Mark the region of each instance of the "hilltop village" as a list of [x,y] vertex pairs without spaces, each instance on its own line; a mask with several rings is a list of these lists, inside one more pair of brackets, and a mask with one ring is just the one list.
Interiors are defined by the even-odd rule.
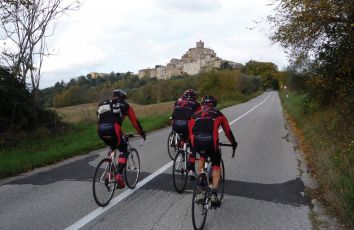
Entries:
[[223,65],[227,65],[232,68],[236,68],[243,65],[230,61],[224,60],[218,57],[217,56],[213,49],[203,47],[205,42],[199,41],[196,43],[196,47],[189,49],[180,59],[172,58],[169,63],[165,66],[161,65],[157,65],[153,68],[141,69],[138,73],[139,78],[146,77],[155,77],[158,79],[168,79],[172,76],[175,76],[184,74],[191,75],[195,75],[199,73],[203,70],[206,70],[216,68],[220,69]]

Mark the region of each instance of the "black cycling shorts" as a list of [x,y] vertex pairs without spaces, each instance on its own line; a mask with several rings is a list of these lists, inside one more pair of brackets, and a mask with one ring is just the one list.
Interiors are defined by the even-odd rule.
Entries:
[[182,140],[186,141],[188,139],[189,135],[188,124],[188,120],[174,120],[173,123],[173,130],[181,136]]
[[[220,152],[218,147],[215,149],[213,137],[212,135],[196,135],[194,139],[194,150],[199,153],[200,156],[206,159],[208,158],[206,157],[210,157],[213,166],[220,166],[221,156]],[[218,143],[218,142],[219,141],[215,142]]]
[[126,153],[127,151],[127,144],[121,131],[119,124],[115,123],[100,123],[102,124],[98,124],[97,131],[98,129],[98,136],[104,141],[106,145],[110,147],[112,151],[116,149],[117,149],[121,152]]

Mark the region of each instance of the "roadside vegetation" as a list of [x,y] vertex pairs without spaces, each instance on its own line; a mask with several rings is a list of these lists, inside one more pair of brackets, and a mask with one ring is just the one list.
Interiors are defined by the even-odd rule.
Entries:
[[325,202],[331,212],[341,217],[348,224],[354,223],[354,138],[353,119],[349,120],[341,114],[337,107],[330,107],[324,108],[310,99],[309,94],[303,92],[289,91],[280,93],[282,103],[289,119],[293,121],[295,125],[294,129],[296,134],[300,141],[300,147],[308,163],[311,174],[316,178],[320,185],[318,189],[310,192],[310,195]]
[[[99,90],[99,97],[94,97],[89,103],[57,108],[45,108],[45,101],[37,102],[41,111],[45,114],[37,123],[28,119],[30,110],[23,111],[23,108],[34,109],[33,104],[26,102],[33,99],[25,85],[20,85],[23,93],[18,95],[9,94],[16,91],[16,85],[9,91],[0,91],[5,95],[1,105],[7,106],[7,111],[0,120],[4,128],[1,133],[0,168],[0,178],[7,177],[31,170],[37,167],[48,165],[73,156],[86,153],[104,146],[102,141],[98,138],[96,128],[97,119],[96,114],[96,106],[99,101],[110,97],[113,88],[125,88],[128,92],[129,102],[133,107],[143,127],[147,132],[161,128],[169,125],[169,118],[172,112],[174,102],[187,88],[193,88],[197,90],[199,95],[212,94],[218,97],[220,109],[228,106],[247,101],[263,92],[264,84],[262,73],[267,72],[264,76],[272,76],[278,73],[277,67],[273,64],[252,61],[252,66],[263,66],[257,75],[248,75],[237,70],[228,69],[205,72],[197,76],[176,76],[169,80],[160,80],[148,78],[140,79],[135,76],[128,75],[110,82],[109,77],[103,80],[106,84],[93,86],[92,91]],[[58,96],[70,94],[69,98],[79,98],[80,95],[72,94],[73,89],[71,84],[52,95],[53,101]],[[11,73],[4,70],[3,82],[9,81],[13,83],[17,82],[15,78],[11,77]],[[73,86],[89,98],[89,91],[82,91],[86,86],[80,84]],[[126,132],[134,131],[128,119],[124,123],[123,127]],[[48,95],[48,88],[39,95]],[[7,104],[8,100],[14,100],[12,104]],[[35,113],[31,112],[35,118],[38,118]],[[19,101],[24,103],[20,107]],[[72,83],[78,84],[75,79]],[[275,72],[270,74],[269,70]]]
[[298,136],[302,142],[301,146],[309,163],[312,173],[318,180],[320,187],[314,192],[315,198],[319,198],[329,205],[329,209],[333,211],[350,227],[354,227],[354,79],[353,75],[354,61],[354,44],[353,21],[354,9],[351,1],[309,1],[275,0],[276,7],[274,14],[267,18],[273,29],[270,38],[287,49],[291,61],[291,65],[281,83],[282,88],[281,97],[283,105],[290,119],[295,122]]
[[[85,154],[90,151],[104,147],[102,140],[98,138],[95,124],[91,123],[82,123],[72,124],[59,132],[46,136],[42,134],[37,138],[33,137],[18,144],[14,147],[5,148],[0,150],[0,178],[6,177],[29,171],[37,167],[46,166],[77,155]],[[148,116],[139,118],[141,124],[147,132],[165,127],[169,124],[169,114],[164,115]],[[123,130],[127,133],[134,132],[134,129],[129,121],[125,121],[123,124]]]

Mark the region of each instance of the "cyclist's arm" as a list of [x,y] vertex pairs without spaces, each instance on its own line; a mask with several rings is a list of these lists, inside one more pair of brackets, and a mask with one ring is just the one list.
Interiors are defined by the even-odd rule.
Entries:
[[140,123],[137,119],[134,111],[131,106],[129,106],[128,111],[128,116],[132,124],[138,133],[145,139],[145,135],[146,136],[144,131],[140,124]]
[[195,123],[195,121],[193,117],[189,120],[188,124],[189,138],[192,144],[193,146],[194,144],[194,136],[192,130]]
[[220,120],[221,125],[224,131],[226,136],[232,145],[236,145],[236,141],[234,136],[232,132],[228,122],[225,116],[224,115],[220,115],[222,116],[218,117]]

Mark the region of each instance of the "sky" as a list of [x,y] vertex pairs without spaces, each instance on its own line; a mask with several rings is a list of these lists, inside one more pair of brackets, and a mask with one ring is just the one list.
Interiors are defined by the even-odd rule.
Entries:
[[171,58],[180,58],[188,49],[196,46],[196,42],[200,40],[204,42],[205,46],[213,49],[220,58],[244,64],[250,60],[274,62],[280,69],[285,68],[288,63],[285,53],[281,47],[271,42],[266,36],[270,29],[264,18],[272,12],[273,6],[269,6],[270,0],[253,0],[243,1],[221,0],[105,0],[82,0],[80,9],[60,18],[57,23],[55,33],[48,41],[49,50],[54,54],[44,60],[40,88],[52,87],[57,81],[67,82],[73,78],[93,72],[125,72],[129,71],[137,73],[140,69],[167,64]]

